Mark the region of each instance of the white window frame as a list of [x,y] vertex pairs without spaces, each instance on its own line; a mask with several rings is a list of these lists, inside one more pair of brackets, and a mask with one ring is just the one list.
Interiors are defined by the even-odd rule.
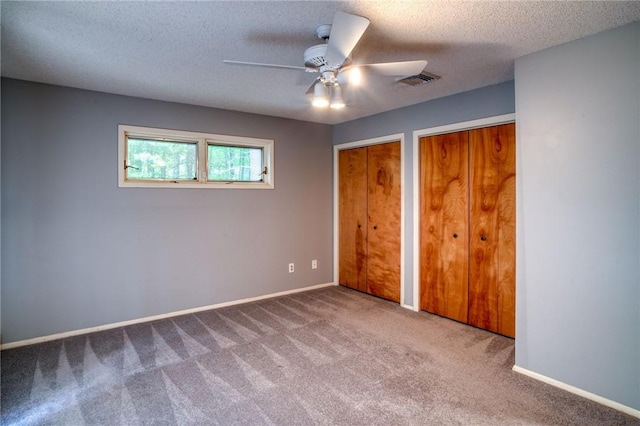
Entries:
[[[118,187],[170,188],[212,188],[235,189],[274,189],[274,140],[258,138],[225,135],[126,125],[118,125]],[[181,141],[194,141],[197,145],[197,168],[198,180],[194,181],[149,180],[137,179],[126,179],[127,142],[129,137],[163,139]],[[262,169],[266,168],[266,172],[263,176],[263,180],[259,182],[225,181],[208,181],[208,145],[260,148],[263,152],[263,160]]]

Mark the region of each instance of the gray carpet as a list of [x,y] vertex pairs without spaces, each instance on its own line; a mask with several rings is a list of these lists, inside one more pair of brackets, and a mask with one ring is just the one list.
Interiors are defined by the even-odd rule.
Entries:
[[532,424],[585,425],[640,424],[639,420],[512,372],[515,341],[422,312],[416,313],[389,302],[340,287],[332,287],[293,295],[54,341],[1,352],[1,403],[2,424],[117,425],[177,424],[226,425],[323,425]]

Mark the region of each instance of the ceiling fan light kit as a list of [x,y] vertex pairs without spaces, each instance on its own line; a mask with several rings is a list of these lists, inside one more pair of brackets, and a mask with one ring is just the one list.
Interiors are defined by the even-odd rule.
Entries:
[[342,90],[341,86],[335,84],[332,88],[330,107],[334,109],[341,109],[345,107],[345,105],[344,101],[342,97]]
[[318,81],[314,86],[314,93],[312,103],[313,106],[323,108],[329,106],[329,98],[328,89],[325,85]]
[[332,25],[324,24],[317,27],[316,35],[327,43],[309,47],[304,53],[304,67],[287,65],[266,64],[225,60],[226,64],[301,70],[307,72],[320,74],[306,93],[313,93],[312,103],[313,107],[325,107],[329,106],[333,109],[340,109],[345,107],[342,86],[349,84],[359,84],[361,80],[361,69],[383,75],[394,76],[401,78],[421,73],[428,62],[424,60],[384,63],[365,64],[352,67],[351,53],[371,22],[367,18],[342,12],[336,12]]
[[342,84],[359,85],[362,83],[362,74],[359,68],[355,66],[352,66],[338,74],[337,79],[338,83],[342,85]]
[[326,84],[319,80],[314,85],[314,91],[312,103],[313,107],[323,108],[330,107],[333,109],[340,109],[345,107],[345,103],[342,96],[342,88],[336,84]]

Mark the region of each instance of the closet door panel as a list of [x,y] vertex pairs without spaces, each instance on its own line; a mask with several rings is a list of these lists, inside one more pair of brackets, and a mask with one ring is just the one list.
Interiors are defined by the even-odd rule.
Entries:
[[421,309],[467,323],[468,311],[468,144],[468,131],[420,138],[420,251]]
[[515,337],[515,262],[516,256],[515,251],[516,247],[515,243],[516,193],[515,185],[516,167],[515,152],[516,148],[515,141],[515,124],[508,124],[498,127],[499,165],[499,183],[498,222],[499,232],[498,245],[498,333],[511,337]]
[[398,302],[400,301],[400,188],[401,181],[400,166],[400,142],[368,146],[368,249],[367,292],[380,297]]
[[469,312],[468,323],[497,333],[498,325],[498,212],[500,145],[497,140],[497,127],[469,130],[470,158],[470,228],[469,277]]
[[367,291],[367,195],[368,191],[367,180],[367,147],[339,151],[338,167],[339,193],[339,284],[362,291]]

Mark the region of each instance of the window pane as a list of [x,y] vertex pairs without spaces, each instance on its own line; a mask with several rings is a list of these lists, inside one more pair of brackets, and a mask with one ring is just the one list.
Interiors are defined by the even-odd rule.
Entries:
[[209,164],[208,175],[208,181],[227,181],[258,182],[262,181],[263,163],[263,148],[214,145],[209,144],[208,147],[208,160]]
[[152,179],[175,180],[196,180],[197,168],[197,143],[162,141],[147,139],[128,138],[127,153],[127,179]]

